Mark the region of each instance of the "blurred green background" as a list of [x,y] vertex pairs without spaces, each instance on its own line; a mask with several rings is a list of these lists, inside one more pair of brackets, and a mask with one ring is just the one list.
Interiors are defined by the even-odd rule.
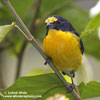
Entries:
[[[70,22],[71,22],[74,27],[80,35],[85,28],[85,27],[91,19],[89,15],[89,10],[96,4],[98,0],[10,0],[13,6],[17,12],[31,32],[35,37],[42,47],[42,42],[46,32],[45,26],[43,22],[46,17],[50,15],[57,15],[61,16],[65,18]],[[50,67],[49,69],[48,65],[44,66],[44,60],[34,47],[26,41],[25,40],[23,36],[15,29],[14,29],[9,32],[5,38],[0,44],[0,89],[3,89],[8,87],[12,85],[18,77],[23,76],[35,75],[37,74],[46,73],[50,72]],[[81,68],[78,72],[76,76],[76,81],[78,82],[83,81],[87,82],[91,80],[95,80],[100,81],[99,72],[100,74],[100,41],[97,35],[97,31],[96,31],[91,35],[83,38],[84,45],[85,47],[85,52],[83,58],[83,64]],[[2,0],[0,0],[0,25],[3,25],[10,24],[14,21],[16,22],[15,18],[13,17],[11,13]]]

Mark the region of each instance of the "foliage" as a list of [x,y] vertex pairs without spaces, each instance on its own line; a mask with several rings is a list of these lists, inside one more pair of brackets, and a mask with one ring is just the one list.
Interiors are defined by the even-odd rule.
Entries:
[[95,32],[98,28],[99,26],[100,28],[100,13],[90,21],[85,28],[81,35],[81,37],[83,37],[89,35],[91,35],[89,34]]
[[0,42],[1,42],[9,31],[14,27],[15,23],[13,23],[10,25],[0,26]]
[[[1,90],[1,93],[5,96],[10,95],[8,96],[12,95],[10,96],[17,95],[17,96],[21,95],[21,94],[15,93],[17,94],[12,93],[14,94],[9,94],[12,92],[28,92],[25,94],[22,95],[26,95],[26,96],[28,95],[32,96],[30,95],[37,96],[42,96],[42,98],[37,98],[39,99],[35,98],[31,99],[27,98],[27,100],[45,100],[47,97],[52,96],[57,93],[63,94],[70,98],[71,100],[75,100],[71,94],[70,93],[66,93],[66,88],[62,82],[56,75],[57,74],[55,74],[49,73],[51,74],[46,74],[34,76],[28,77],[22,77],[17,80],[15,84],[14,83],[11,87],[7,88],[9,89]],[[81,97],[85,99],[87,98],[96,97],[100,96],[100,82],[97,82],[94,81],[90,82],[86,84],[82,83],[78,86],[79,88],[80,93]],[[19,100],[19,98],[10,98],[10,100]],[[0,99],[3,100],[9,100],[9,98],[2,98],[4,99]],[[25,98],[21,98],[21,100],[26,100]]]
[[[43,0],[41,4],[39,13],[38,18],[41,19],[42,19],[47,16],[52,14],[59,15],[65,18],[70,22],[71,22],[73,26],[74,26],[78,33],[82,33],[82,36],[84,32],[86,35],[88,31],[89,32],[93,33],[95,31],[89,31],[94,29],[92,27],[93,27],[100,24],[99,23],[100,21],[98,21],[100,17],[99,18],[99,14],[97,19],[96,17],[93,22],[93,20],[92,20],[84,30],[84,28],[88,22],[89,20],[88,13],[81,8],[77,7],[73,5],[71,5],[71,3],[77,1],[75,0],[62,0],[64,1],[58,0],[53,0],[51,1]],[[23,0],[19,2],[16,0],[11,0],[11,2],[15,9],[24,21],[27,26],[29,27],[31,23],[34,13],[35,12],[32,6],[35,2],[35,0],[25,0],[23,5],[22,7]],[[85,52],[90,54],[94,56],[99,59],[100,59],[100,56],[99,47],[100,43],[96,40],[90,39],[92,38],[83,37],[83,41],[85,46]],[[19,32],[17,31],[12,31],[11,34],[9,34],[7,38],[10,40],[6,43],[6,46],[9,46],[11,43],[15,46],[12,48],[7,49],[11,51],[9,52],[13,54],[15,53],[14,51],[20,52],[19,51],[20,49],[22,45],[21,45],[23,42],[23,37],[17,33]],[[0,8],[1,12],[0,17],[1,24],[4,24],[11,23],[11,20],[15,20],[14,18],[7,8],[3,7]],[[38,29],[34,35],[35,35],[35,37],[41,40],[43,40],[44,37],[46,32],[44,24],[41,25],[39,29]],[[94,39],[96,37],[97,39],[96,33],[94,38],[94,36],[93,35]],[[92,26],[91,25],[94,23],[94,25]],[[90,29],[88,26],[91,26]],[[54,8],[52,7],[54,4]],[[4,17],[7,16],[7,18]],[[81,16],[76,16],[79,15]],[[12,33],[14,32],[15,34]],[[6,22],[5,20],[6,18]],[[98,48],[96,48],[97,46]]]
[[[39,28],[35,33],[34,36],[38,39],[42,41],[46,33],[44,23],[43,25],[42,20],[49,15],[53,14],[61,16],[65,18],[70,22],[71,22],[73,26],[74,26],[78,33],[80,33],[84,43],[85,48],[85,52],[94,56],[99,59],[100,59],[100,41],[98,41],[97,33],[96,31],[97,29],[100,25],[100,15],[99,13],[96,17],[90,20],[88,15],[88,12],[84,11],[82,8],[72,5],[72,2],[74,2],[77,0],[43,0],[41,4],[39,13],[36,19],[36,20],[40,19],[41,20]],[[37,99],[40,100],[46,100],[44,99],[57,93],[59,93],[64,94],[72,100],[74,100],[73,96],[71,94],[67,93],[66,94],[66,89],[64,85],[55,74],[43,74],[45,75],[41,75],[26,77],[22,77],[17,80],[15,84],[8,88],[4,90],[0,90],[0,95],[2,94],[5,96],[8,95],[12,95],[7,93],[10,92],[27,92],[26,95],[33,95],[33,96],[37,95],[42,95],[42,98]],[[8,39],[8,42],[3,45],[7,46],[13,44],[13,47],[8,49],[11,51],[11,54],[15,54],[14,50],[15,51],[19,52],[21,48],[23,41],[23,37],[20,35],[18,34],[17,36],[18,31],[13,30],[5,37],[9,30],[13,28],[14,24],[10,24],[12,25],[4,26],[0,27],[0,42],[3,40]],[[10,0],[15,9],[24,21],[28,28],[30,25],[32,21],[33,16],[35,12],[35,11],[32,6],[35,2],[35,0],[21,0],[19,3],[18,0]],[[82,83],[78,85],[80,94],[83,99],[95,97],[99,97],[100,95],[100,82],[93,81],[86,84]],[[1,25],[5,24],[10,23],[15,20],[12,15],[6,7],[0,7],[0,23]],[[19,100],[19,98],[3,98],[1,95],[0,98],[0,100]],[[25,100],[24,98],[21,98],[21,100]],[[27,100],[31,100],[31,97],[30,99],[28,98]],[[32,100],[38,100],[33,98]],[[4,3],[2,2],[0,1],[0,3]],[[88,24],[89,19],[90,21]],[[20,94],[15,94],[18,95]],[[54,9],[53,7],[54,5]]]
[[96,57],[96,58],[100,59],[100,51],[99,53],[100,47],[100,41],[97,35],[97,30],[99,26],[100,28],[100,12],[97,16],[90,20],[88,24],[86,26],[84,30],[82,31],[81,36],[81,37],[83,40],[85,48],[85,52]]

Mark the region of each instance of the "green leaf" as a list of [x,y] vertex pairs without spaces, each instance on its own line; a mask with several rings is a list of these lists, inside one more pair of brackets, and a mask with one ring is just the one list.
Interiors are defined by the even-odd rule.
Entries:
[[100,82],[92,81],[86,84],[86,85],[83,83],[80,84],[79,87],[80,94],[83,99],[88,98],[96,97],[100,97]]
[[[15,84],[14,84],[10,87],[9,88],[4,90],[0,90],[1,93],[5,96],[15,96],[13,95],[20,96],[18,95],[25,96],[42,96],[42,98],[31,98],[33,97],[29,98],[3,98],[1,99],[0,97],[0,100],[20,100],[18,99],[23,100],[44,100],[48,97],[53,96],[58,93],[66,95],[67,98],[68,96],[71,100],[75,100],[73,96],[69,93],[66,93],[66,88],[62,82],[56,75],[57,74],[42,74],[44,75],[40,75],[28,77],[22,77],[17,80]],[[82,83],[79,85],[79,89],[81,97],[85,99],[86,98],[96,97],[100,96],[100,82],[97,82],[93,81],[86,84]],[[12,93],[12,92],[16,92],[17,93]],[[25,94],[22,93],[25,92]]]
[[97,58],[98,59],[100,59],[100,41],[96,35],[96,32],[94,32],[94,33],[90,35],[83,38],[83,41],[86,54],[87,52],[90,56],[91,55]]
[[90,20],[90,21],[86,26],[82,33],[81,32],[81,37],[83,40],[85,51],[87,53],[99,59],[100,59],[100,50],[99,52],[100,48],[100,43],[99,39],[97,35],[97,30],[100,25],[100,12],[97,16]]
[[96,31],[100,25],[100,13],[90,21],[85,28],[81,35],[81,37],[87,36],[87,35]]
[[3,98],[0,94],[0,100],[3,100]]
[[[23,77],[18,79],[16,83],[9,88],[5,90],[0,91],[3,93],[1,94],[7,95],[9,93],[7,92],[15,91],[19,92],[20,91],[25,92],[23,91],[27,92],[27,95],[34,95],[32,96],[40,95],[44,96],[44,95],[47,91],[51,91],[53,88],[57,88],[58,86],[58,89],[64,86],[63,85],[63,84],[55,74],[49,74],[45,75],[41,75],[29,77]],[[19,100],[19,98],[12,98],[9,100]],[[65,93],[66,88],[64,91]],[[35,98],[32,99],[35,100]],[[5,94],[6,92],[7,94]],[[29,100],[29,98],[27,99]],[[24,100],[23,98],[22,100]]]
[[14,22],[10,25],[0,26],[0,42],[1,42],[9,31],[14,27],[15,23]]

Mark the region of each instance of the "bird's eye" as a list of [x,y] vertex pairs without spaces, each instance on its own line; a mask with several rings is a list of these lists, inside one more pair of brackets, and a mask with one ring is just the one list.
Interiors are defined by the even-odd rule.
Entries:
[[58,21],[55,23],[59,24],[62,22]]

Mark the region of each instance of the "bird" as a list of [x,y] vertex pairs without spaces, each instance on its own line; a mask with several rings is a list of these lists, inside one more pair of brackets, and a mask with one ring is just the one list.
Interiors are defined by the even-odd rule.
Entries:
[[43,40],[43,48],[44,52],[47,56],[47,59],[45,63],[46,64],[49,62],[47,61],[52,61],[52,62],[57,69],[62,72],[63,75],[69,75],[71,77],[72,83],[68,89],[69,89],[68,92],[72,92],[74,88],[74,84],[73,79],[75,77],[75,73],[80,67],[82,63],[82,57],[84,50],[84,46],[81,38],[80,37],[79,33],[77,32],[69,21],[62,17],[57,15],[50,15],[52,16],[48,16],[44,21],[44,22],[46,26],[46,34]]

